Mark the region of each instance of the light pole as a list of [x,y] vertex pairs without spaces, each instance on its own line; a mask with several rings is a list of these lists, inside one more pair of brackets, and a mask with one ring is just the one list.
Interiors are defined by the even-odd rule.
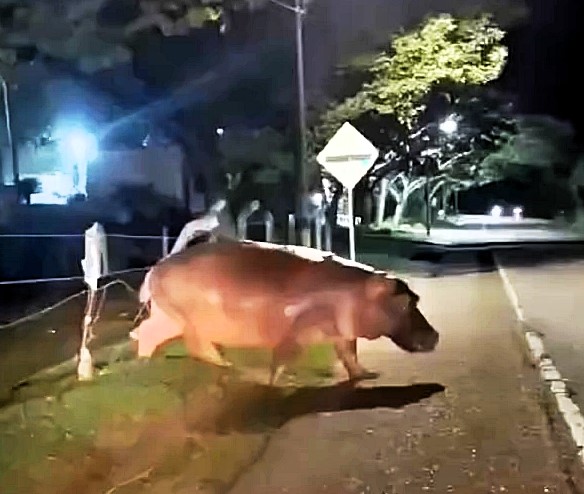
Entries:
[[[297,216],[304,219],[303,205],[308,193],[308,181],[306,161],[307,149],[307,126],[306,109],[305,86],[304,55],[303,39],[305,8],[305,0],[295,0],[294,6],[289,5],[279,0],[269,0],[274,4],[295,13],[296,51],[297,81],[299,131],[300,135],[300,146],[298,156],[298,172],[299,176],[297,206]],[[306,228],[303,224],[301,238],[304,245],[310,244],[310,229],[306,235]]]
[[[19,180],[18,152],[13,140],[11,117],[8,89],[8,85],[5,79],[0,75],[0,84],[2,88],[4,109],[4,113],[8,144],[11,151],[14,183],[17,196],[19,198],[18,188]],[[4,177],[2,168],[0,168],[0,181],[4,184]]]
[[[425,223],[427,236],[430,236],[432,218],[431,216],[430,179],[429,161],[425,163],[425,178],[424,191],[426,207]],[[448,136],[453,135],[458,129],[458,123],[455,115],[450,115],[438,124],[438,128],[441,134]],[[426,127],[415,133],[418,134],[422,132]]]

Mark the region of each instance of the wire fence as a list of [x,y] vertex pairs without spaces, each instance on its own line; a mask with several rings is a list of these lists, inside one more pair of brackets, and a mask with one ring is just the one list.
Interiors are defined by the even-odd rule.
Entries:
[[[35,319],[41,316],[49,313],[75,299],[88,293],[87,289],[78,292],[72,295],[68,296],[57,302],[44,308],[5,324],[0,324],[0,330],[12,328],[24,323]],[[133,294],[138,292],[126,282],[120,279],[116,279],[97,289],[100,292],[104,291],[113,286],[120,285]]]
[[[35,304],[32,299],[28,302],[21,301],[22,306],[20,314],[15,314],[16,320],[10,321],[13,317],[8,317],[9,322],[0,325],[0,330],[10,329],[45,315],[88,293],[87,288],[73,294],[68,295],[54,303],[45,302],[46,306],[27,315],[25,310],[32,305],[40,305],[38,298]],[[80,274],[69,276],[55,276],[31,278],[0,280],[0,287],[5,287],[9,290],[13,287],[31,285],[46,285],[76,282],[83,283],[85,279],[81,271],[81,255],[77,263]],[[104,274],[103,280],[112,280],[99,287],[99,291],[104,293],[110,287],[117,285],[123,285],[128,291],[135,292],[136,290],[119,277],[130,274],[144,272],[151,268],[152,262],[147,262],[144,267],[113,270]],[[168,229],[163,229],[163,235],[138,235],[111,233],[104,236],[109,239],[160,241],[160,250],[154,249],[154,257],[164,257],[164,249],[168,247],[169,242],[173,241],[177,238],[166,235]],[[86,235],[82,233],[68,234],[47,234],[43,233],[23,234],[0,234],[0,239],[79,239],[79,251],[75,254],[82,254],[82,242]],[[8,300],[6,309],[15,309]],[[23,311],[25,315],[18,317]]]

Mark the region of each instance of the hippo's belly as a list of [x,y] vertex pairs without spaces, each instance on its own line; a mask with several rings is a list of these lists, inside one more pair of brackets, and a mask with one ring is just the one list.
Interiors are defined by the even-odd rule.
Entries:
[[278,345],[290,330],[290,321],[285,315],[280,305],[274,297],[260,296],[245,296],[235,297],[225,300],[223,296],[219,297],[217,292],[212,292],[188,305],[182,312],[186,315],[187,323],[184,331],[185,337],[189,337],[189,332],[193,332],[195,336],[216,344],[232,347],[263,347],[272,348]]

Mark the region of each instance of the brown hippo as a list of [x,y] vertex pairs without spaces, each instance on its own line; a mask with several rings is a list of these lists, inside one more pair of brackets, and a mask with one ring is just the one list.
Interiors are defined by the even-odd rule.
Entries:
[[192,356],[219,366],[229,366],[221,354],[221,347],[256,347],[273,349],[273,358],[270,383],[286,364],[306,345],[324,342],[332,342],[351,379],[361,379],[371,375],[358,363],[355,342],[357,338],[375,339],[384,336],[390,338],[401,348],[409,352],[433,351],[440,337],[417,308],[419,297],[411,291],[405,282],[329,260],[315,262],[281,250],[268,249],[244,242],[198,244],[163,260],[148,273],[141,289],[141,301],[150,301],[150,316],[131,334],[138,342],[138,355],[149,358],[159,346],[172,339],[183,337],[187,349]]

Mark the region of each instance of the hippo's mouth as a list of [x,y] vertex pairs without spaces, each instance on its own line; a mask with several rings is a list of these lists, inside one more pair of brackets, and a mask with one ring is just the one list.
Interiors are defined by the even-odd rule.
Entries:
[[416,352],[425,353],[434,351],[438,344],[439,340],[439,335],[437,332],[433,332],[426,338],[422,341],[415,344]]

